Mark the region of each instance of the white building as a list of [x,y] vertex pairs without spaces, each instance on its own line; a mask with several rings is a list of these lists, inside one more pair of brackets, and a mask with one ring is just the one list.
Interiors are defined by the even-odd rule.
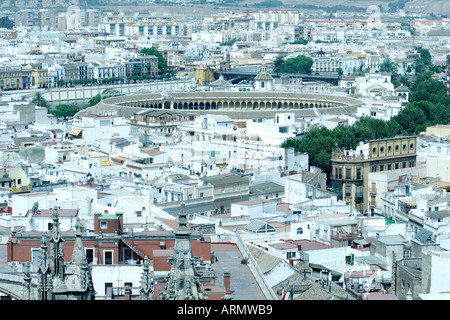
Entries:
[[375,98],[382,98],[380,97],[390,94],[391,96],[394,92],[394,86],[391,82],[391,75],[382,73],[369,73],[364,76],[360,77],[356,77],[355,81],[356,83],[356,93],[361,95],[368,96]]
[[422,284],[425,288],[427,294],[419,294],[424,300],[428,298],[436,300],[444,299],[448,299],[448,293],[450,290],[450,279],[448,276],[446,271],[450,269],[450,252],[442,250],[428,249],[428,251],[422,255]]
[[391,190],[400,184],[404,180],[410,179],[413,177],[424,176],[425,172],[425,168],[417,167],[412,167],[410,168],[393,170],[377,172],[368,172],[368,190],[369,196],[375,194],[375,201],[372,200],[371,205],[375,214],[384,214],[388,208],[384,208],[382,202],[382,197],[383,193]]
[[259,139],[263,145],[280,146],[287,138],[294,138],[298,134],[303,132],[303,122],[296,122],[295,113],[280,113],[275,115],[274,119],[258,121],[247,121],[246,130],[246,134],[252,137],[259,138]]
[[421,184],[411,181],[407,181],[394,188],[394,190],[382,193],[381,201],[383,208],[383,217],[407,224],[407,232],[406,236],[413,237],[423,228],[427,213],[430,209],[429,204],[436,200],[440,203],[438,199],[445,197],[446,193],[445,189],[437,188],[430,185]]
[[[142,264],[125,264],[121,265],[117,264],[113,265],[106,265],[92,264],[92,275],[93,285],[97,293],[95,298],[98,300],[107,299],[107,288],[111,287],[112,288],[130,286],[132,289],[132,295],[139,295],[138,288],[140,284],[143,271],[143,267]],[[123,295],[125,292],[118,292],[113,290],[113,294]],[[152,272],[153,266],[150,266],[149,272]]]
[[277,201],[275,200],[269,200],[262,199],[258,200],[251,200],[233,203],[231,205],[231,217],[245,216],[249,216],[250,219],[255,219],[262,218],[268,215],[275,215],[276,211]]
[[109,140],[120,137],[126,138],[130,137],[131,127],[127,119],[114,115],[109,116],[84,116],[81,120],[73,122],[71,131],[67,134],[77,139],[82,139],[89,145],[93,145],[98,146],[100,140]]
[[441,137],[434,135],[427,135],[425,136],[419,137],[418,141],[417,160],[418,163],[425,163],[426,167],[426,176],[439,178],[442,181],[450,181],[450,142],[448,137]]

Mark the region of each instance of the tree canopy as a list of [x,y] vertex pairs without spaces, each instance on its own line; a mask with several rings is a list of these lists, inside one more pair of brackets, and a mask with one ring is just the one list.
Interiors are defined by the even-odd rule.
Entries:
[[281,57],[277,58],[274,63],[275,68],[274,69],[275,72],[284,73],[296,73],[307,74],[311,73],[311,68],[313,64],[313,60],[309,57],[303,55],[299,55],[294,58],[289,58],[285,60]]
[[0,20],[0,28],[12,29],[14,26],[14,22],[9,19],[8,17],[1,17]]
[[48,102],[46,100],[41,94],[42,93],[38,92],[33,96],[32,101],[32,103],[40,107],[44,107],[48,109],[50,108],[50,106]]

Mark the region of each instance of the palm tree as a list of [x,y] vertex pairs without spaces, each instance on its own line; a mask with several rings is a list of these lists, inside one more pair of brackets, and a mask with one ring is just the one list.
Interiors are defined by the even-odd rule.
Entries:
[[35,105],[49,109],[50,105],[49,104],[46,100],[41,94],[40,92],[37,92],[33,98],[32,101]]

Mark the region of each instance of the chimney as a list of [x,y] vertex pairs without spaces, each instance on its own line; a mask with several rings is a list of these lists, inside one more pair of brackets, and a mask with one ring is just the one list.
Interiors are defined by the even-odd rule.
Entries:
[[125,286],[125,300],[131,300],[131,287],[127,286]]
[[118,217],[118,227],[117,225],[118,230],[117,231],[119,235],[123,234],[123,212],[117,212],[116,214]]
[[226,294],[231,294],[230,285],[230,273],[226,272],[225,274],[224,272],[224,285],[226,292]]
[[95,212],[94,215],[94,226],[95,234],[99,234],[100,232],[100,227],[99,216],[102,214],[99,212]]

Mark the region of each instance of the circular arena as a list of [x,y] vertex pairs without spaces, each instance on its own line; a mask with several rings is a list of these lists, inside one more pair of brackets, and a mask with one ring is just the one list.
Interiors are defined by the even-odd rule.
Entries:
[[129,117],[143,109],[168,110],[199,114],[214,113],[226,114],[235,119],[262,117],[272,117],[275,113],[286,112],[293,112],[298,117],[316,116],[322,114],[345,114],[350,115],[356,113],[356,108],[364,103],[361,100],[346,96],[322,94],[275,91],[255,91],[245,92],[223,91],[191,91],[181,92],[177,91],[165,93],[143,93],[112,97],[104,99],[96,105],[80,112],[78,116],[86,114],[97,115],[103,115],[107,112],[115,110],[118,115]]

